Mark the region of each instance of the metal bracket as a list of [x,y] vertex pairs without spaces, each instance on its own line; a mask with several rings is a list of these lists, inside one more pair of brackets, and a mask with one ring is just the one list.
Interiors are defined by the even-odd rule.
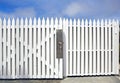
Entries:
[[56,40],[57,38],[56,42],[57,40],[57,51],[56,54],[57,52],[57,57],[55,58],[63,58],[63,30],[62,29],[58,29],[56,33],[56,38],[57,36]]

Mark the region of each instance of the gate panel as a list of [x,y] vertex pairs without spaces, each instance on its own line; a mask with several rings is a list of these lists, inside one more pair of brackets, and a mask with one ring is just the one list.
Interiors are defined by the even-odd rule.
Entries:
[[62,29],[62,19],[59,20],[57,19],[54,21],[53,17],[52,19],[47,18],[47,20],[38,18],[39,19],[34,18],[32,22],[32,20],[31,17],[28,21],[27,17],[24,21],[24,19],[11,19],[13,20],[9,19],[8,20],[4,19],[5,20],[0,19],[0,50],[1,48],[0,57],[0,79],[10,79],[29,78],[63,78],[63,58],[55,58],[57,57],[56,52],[56,30],[58,29]]
[[66,25],[69,25],[67,26],[66,27],[66,34],[65,32],[67,42],[66,51],[66,76],[77,76],[94,75],[105,75],[118,74],[119,67],[118,65],[119,63],[117,58],[119,53],[118,52],[119,50],[117,45],[119,45],[119,22],[115,20],[96,20],[98,21],[92,20],[86,21],[88,20],[77,20],[77,23],[75,19],[72,23],[72,21],[71,18],[68,22],[66,19]]

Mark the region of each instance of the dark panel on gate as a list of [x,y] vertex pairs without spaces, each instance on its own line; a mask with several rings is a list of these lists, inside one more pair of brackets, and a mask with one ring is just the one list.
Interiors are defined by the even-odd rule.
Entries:
[[57,43],[57,51],[56,54],[57,52],[57,57],[55,58],[63,58],[63,30],[62,29],[58,29],[56,34],[57,40],[56,39]]

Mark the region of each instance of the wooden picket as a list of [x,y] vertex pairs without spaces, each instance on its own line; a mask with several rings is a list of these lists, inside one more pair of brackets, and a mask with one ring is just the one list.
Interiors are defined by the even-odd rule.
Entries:
[[[59,18],[61,19],[55,18],[57,19],[50,18],[52,19],[46,18],[48,19],[33,18],[27,19],[29,18],[22,19],[24,18],[10,19],[11,18],[5,19],[1,19],[0,17],[0,79],[9,79],[30,78],[62,78],[65,76],[76,76],[97,75],[106,75],[119,74],[119,46],[119,21],[117,20],[87,20],[73,19],[75,20],[70,19],[70,20],[63,18],[65,19]],[[56,49],[57,49],[56,39],[56,35],[57,29],[62,29],[63,31],[63,58],[55,58],[57,57],[57,53]]]

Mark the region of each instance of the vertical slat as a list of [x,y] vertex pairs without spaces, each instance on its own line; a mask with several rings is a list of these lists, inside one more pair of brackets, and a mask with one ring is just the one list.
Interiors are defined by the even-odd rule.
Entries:
[[82,18],[81,27],[81,74],[83,77],[84,71],[84,20]]
[[78,37],[77,35],[78,40],[77,44],[78,48],[77,51],[78,49],[77,54],[77,75],[80,75],[80,20],[78,18],[77,24],[77,28],[78,32],[77,30],[78,34],[77,32]]
[[15,78],[15,21],[16,20],[12,19],[12,78]]
[[109,32],[109,49],[108,47],[109,53],[109,65],[108,63],[109,67],[108,73],[111,74],[111,20],[109,18],[109,28],[108,26]]
[[120,66],[118,65],[119,61],[117,58],[119,58],[119,23],[117,23],[117,21],[113,19],[112,23],[113,27],[112,26],[113,30],[113,35],[112,33],[113,37],[113,41],[112,39],[113,42],[112,46],[113,44],[112,48],[113,46],[113,56],[112,54],[113,58],[113,66],[112,64],[113,68],[113,73],[115,74],[119,74],[118,70],[120,69],[116,66]]
[[23,27],[24,27],[23,23],[24,23],[23,19],[21,19],[20,24],[21,33],[20,33],[21,35],[20,39],[21,45],[20,49],[21,47],[21,52],[20,55],[21,53],[20,59],[21,57],[20,63],[21,67],[20,71],[21,69],[20,73],[21,71],[21,77],[23,77],[23,60],[24,62],[23,58],[24,60],[23,55]]
[[[10,71],[11,67],[10,64],[11,66],[10,61],[10,56],[11,58],[10,49],[10,32],[11,22],[9,17],[8,22],[8,28],[7,26],[8,30],[8,72],[9,70],[8,75],[9,79],[10,77],[11,72],[10,74],[11,69]],[[2,28],[2,27],[1,26],[1,28]],[[2,59],[2,58],[1,57],[1,59]]]
[[54,25],[53,21],[54,23],[53,18],[51,18],[51,28],[50,26],[51,30],[51,46],[50,44],[51,48],[50,46],[51,56],[51,78],[55,77],[53,76],[54,72],[53,67],[54,69],[54,64],[53,59],[54,61],[53,56],[53,49],[52,51],[53,47],[53,25]]
[[85,20],[85,55],[86,53],[85,58],[85,75],[88,75],[88,69],[89,71],[88,66],[88,42],[89,44],[88,39],[88,20]]
[[33,55],[34,59],[33,57],[34,61],[34,67],[33,65],[34,68],[34,72],[33,70],[34,76],[32,77],[36,78],[36,71],[37,73],[36,68],[37,64],[36,63],[36,18],[34,18],[33,23],[33,31],[34,29],[33,34],[34,35],[33,42]]
[[97,21],[93,20],[93,75],[96,75],[96,60],[97,62],[96,57],[96,22]]
[[47,58],[46,56],[47,62],[47,74],[46,76],[48,79],[50,74],[49,71],[50,68],[49,63],[50,65],[49,60],[49,26],[50,28],[49,23],[49,18],[47,18],[46,25],[47,33],[46,37],[47,35]]
[[89,75],[92,75],[92,22],[93,21],[89,20]]
[[104,72],[104,22],[102,18],[101,23],[101,73],[103,76]]
[[74,35],[74,41],[73,46],[74,44],[74,49],[73,49],[74,51],[73,62],[74,60],[73,65],[73,74],[76,75],[76,33],[77,35],[76,30],[76,22],[75,18],[73,23]]
[[45,78],[45,19],[43,17],[42,22],[42,78]]
[[[56,74],[56,78],[58,78],[58,59],[56,58],[57,54],[55,53],[55,64]],[[55,22],[55,31],[56,33],[56,28],[58,28],[58,19],[56,17]],[[56,53],[56,47],[57,46],[55,44],[55,50]],[[55,35],[55,39],[56,40],[56,37]],[[55,43],[56,44],[56,41],[55,42]]]
[[39,17],[38,20],[38,78],[41,78],[41,44],[40,46],[41,40],[41,32],[40,34],[41,26],[41,21]]
[[114,73],[118,75],[119,73],[119,45],[118,47],[119,43],[119,22],[120,21],[116,20],[116,24],[115,33],[115,37],[116,35],[114,42],[115,40],[115,44],[116,44],[114,48],[115,48],[115,52],[116,54],[114,56],[116,55],[116,73]]
[[6,19],[4,17],[3,24],[3,70],[2,73],[3,71],[3,76],[6,76]]
[[2,78],[2,19],[0,17],[0,78]]
[[105,32],[105,58],[104,56],[105,60],[105,63],[104,61],[105,65],[105,75],[109,74],[107,73],[108,71],[107,72],[108,69],[108,65],[107,67],[108,63],[108,58],[107,45],[108,41],[107,36],[108,38],[107,33],[108,35],[107,30],[108,27],[107,20],[105,20],[105,30],[104,28]]
[[[62,78],[63,76],[63,59],[61,57],[59,60],[59,78]],[[63,29],[62,25],[63,25],[62,19],[60,17],[59,22],[59,29]]]
[[[16,51],[16,62],[17,60],[16,65],[16,74],[18,78],[19,76],[19,27],[20,29],[19,23],[19,19],[17,17],[16,24],[16,48],[17,46]],[[10,32],[9,30],[8,32]]]
[[[67,64],[66,63],[66,58],[67,54],[66,56],[67,47],[66,49],[67,42],[66,44],[68,37],[66,39],[66,37],[65,33],[68,33],[67,29],[69,28],[66,28],[66,19],[64,17],[63,22],[63,29],[62,27],[63,31],[63,36],[62,34],[63,38],[63,43],[64,41],[63,50],[63,63],[64,61],[63,66],[63,71],[66,72],[62,74],[63,76],[67,76],[66,75],[67,72],[66,71]],[[68,35],[69,34],[67,34],[67,35]]]
[[97,75],[100,75],[100,22],[101,21],[97,20]]
[[[27,79],[28,73],[28,19],[26,17],[25,22],[25,75]],[[18,35],[19,33],[19,27],[18,29]],[[18,37],[19,39],[19,36]],[[19,51],[19,50],[18,49],[18,51]]]
[[70,18],[70,75],[72,75],[72,67],[73,63],[72,58],[72,20]]
[[115,26],[115,20],[113,19],[112,21],[112,25],[111,29],[112,27],[111,36],[111,49],[112,51],[111,58],[112,56],[111,61],[112,72],[110,73],[115,73],[115,67],[116,69],[115,64],[116,66],[115,61],[115,57],[113,56],[117,56],[115,54],[114,44],[115,46],[115,40],[114,42],[115,38],[115,35],[114,37],[115,28],[114,30]]
[[32,19],[30,17],[29,22],[29,47],[28,45],[29,49],[29,77],[32,78],[32,63],[33,65],[32,60]]

